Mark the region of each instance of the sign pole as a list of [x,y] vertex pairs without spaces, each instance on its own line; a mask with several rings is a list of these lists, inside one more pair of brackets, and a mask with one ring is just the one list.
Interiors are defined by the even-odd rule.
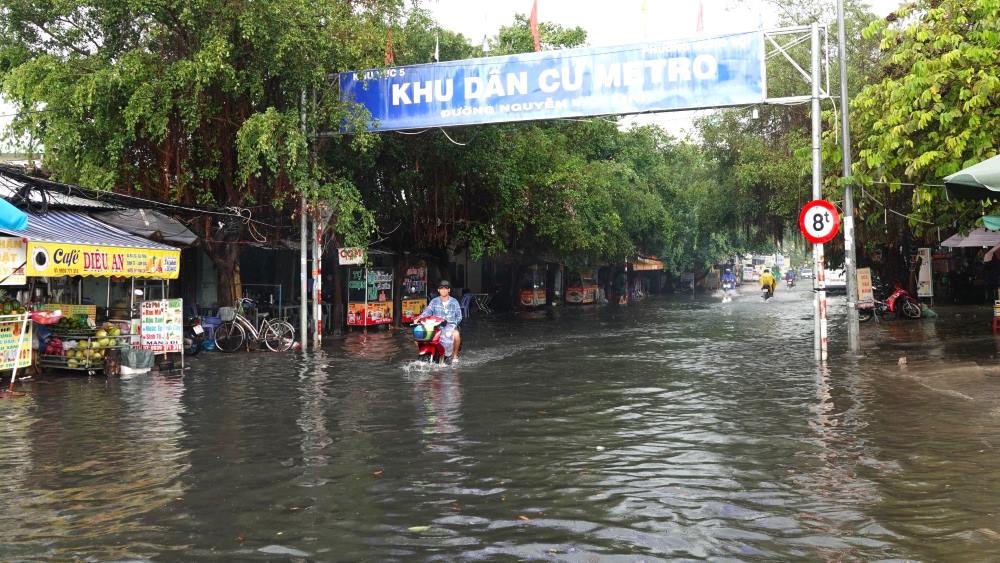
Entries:
[[18,365],[20,361],[20,355],[28,320],[30,317],[30,313],[25,313],[21,319],[21,323],[20,332],[17,339],[14,364],[12,368],[11,380],[9,386],[8,391],[13,393],[17,376]]
[[[822,199],[821,123],[820,108],[820,58],[819,25],[814,22],[811,27],[811,100],[812,142],[812,184],[813,200]],[[825,361],[828,355],[827,346],[828,342],[827,327],[827,305],[825,283],[825,267],[824,244],[814,244],[814,288],[816,292],[814,303],[815,324],[814,345],[817,360]]]
[[[299,315],[300,319],[299,325],[301,348],[305,353],[308,343],[308,289],[307,285],[308,265],[308,227],[306,195],[303,191],[300,197],[300,299]],[[306,95],[304,89],[301,95],[301,125],[303,137],[307,135],[306,124]]]

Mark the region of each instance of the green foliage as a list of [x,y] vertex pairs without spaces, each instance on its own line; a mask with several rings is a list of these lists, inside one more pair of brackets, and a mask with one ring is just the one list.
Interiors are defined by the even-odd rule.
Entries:
[[[265,200],[279,208],[298,193],[315,188],[323,177],[337,176],[335,166],[309,160],[299,117],[302,91],[325,91],[327,73],[373,66],[381,62],[386,22],[400,17],[397,0],[373,0],[362,4],[338,0],[223,3],[186,0],[175,2],[116,2],[105,0],[36,3],[26,0],[4,0],[0,5],[0,73],[3,94],[19,108],[10,134],[38,139],[46,148],[46,165],[55,178],[98,188],[137,191],[166,200],[241,206]],[[350,110],[331,97],[320,95],[311,111],[311,130],[337,128]]]
[[[853,170],[859,180],[869,184],[873,180],[889,183],[874,186],[880,197],[903,196],[905,208],[912,216],[910,227],[918,231],[935,226],[947,226],[956,221],[969,226],[984,209],[979,203],[963,204],[948,201],[940,184],[943,176],[997,154],[1000,144],[995,133],[1000,126],[1000,5],[997,0],[920,0],[901,9],[896,23],[881,21],[873,23],[865,32],[866,36],[879,39],[883,52],[885,79],[865,88],[852,102],[852,115],[857,120],[859,156]],[[915,189],[903,183],[917,184]]]

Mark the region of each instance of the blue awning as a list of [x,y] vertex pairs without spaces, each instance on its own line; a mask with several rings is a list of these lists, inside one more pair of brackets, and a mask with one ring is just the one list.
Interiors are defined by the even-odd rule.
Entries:
[[29,242],[41,242],[103,246],[165,250],[177,250],[176,248],[134,235],[94,219],[83,213],[59,210],[51,210],[43,214],[28,213],[28,229],[16,230],[0,227],[0,231],[9,235],[25,237]]
[[27,214],[22,211],[7,201],[0,198],[0,227],[15,229],[25,229],[28,224]]

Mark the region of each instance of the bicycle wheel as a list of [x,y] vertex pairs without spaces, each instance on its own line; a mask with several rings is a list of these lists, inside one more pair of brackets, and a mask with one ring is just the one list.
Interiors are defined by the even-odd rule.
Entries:
[[246,334],[244,328],[232,321],[223,323],[217,327],[214,332],[214,341],[217,348],[221,351],[229,353],[238,351],[244,347],[246,340]]
[[277,321],[269,324],[262,334],[262,339],[266,347],[273,352],[283,352],[289,350],[292,346],[294,342],[294,329],[290,323],[283,321]]

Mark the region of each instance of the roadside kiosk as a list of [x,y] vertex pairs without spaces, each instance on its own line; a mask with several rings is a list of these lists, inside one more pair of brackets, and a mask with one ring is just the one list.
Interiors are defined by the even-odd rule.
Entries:
[[[180,249],[134,235],[75,211],[51,210],[45,213],[30,213],[27,227],[22,230],[0,228],[0,235],[10,235],[2,241],[12,246],[10,253],[23,253],[23,277],[20,281],[21,306],[26,310],[60,312],[63,317],[43,330],[49,335],[38,347],[38,364],[46,368],[95,372],[103,370],[106,353],[110,350],[118,351],[132,347],[150,350],[157,354],[181,352],[183,347],[181,300],[172,300],[159,306],[136,304],[135,280],[158,280],[161,300],[166,301],[169,280],[179,277]],[[85,278],[105,278],[106,284],[86,283],[89,294],[85,296]],[[116,281],[118,300],[113,302],[112,279]],[[104,301],[103,315],[98,315],[98,303]],[[138,314],[155,310],[163,314]],[[125,296],[121,286],[129,287]],[[144,332],[142,319],[147,320]]]

